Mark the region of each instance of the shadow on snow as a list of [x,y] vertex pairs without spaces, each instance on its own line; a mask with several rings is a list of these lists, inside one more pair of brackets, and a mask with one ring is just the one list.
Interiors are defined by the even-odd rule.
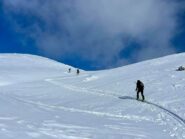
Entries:
[[[163,110],[164,112],[172,117],[181,123],[183,123],[185,126],[185,120],[181,117],[175,113],[159,105],[152,102],[147,101],[143,101],[139,100],[141,103],[145,103],[156,107]],[[123,96],[119,97],[119,99],[128,100],[132,100],[139,101],[135,98],[130,96]]]

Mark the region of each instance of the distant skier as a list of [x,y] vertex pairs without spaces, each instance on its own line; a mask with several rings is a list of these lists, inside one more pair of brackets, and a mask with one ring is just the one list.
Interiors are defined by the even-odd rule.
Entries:
[[69,68],[68,70],[69,74],[71,72],[71,68]]
[[138,79],[136,84],[137,98],[138,101],[139,97],[139,93],[141,92],[142,97],[142,101],[146,100],[145,99],[144,94],[144,84],[139,80]]
[[79,75],[80,71],[78,68],[76,73],[78,74],[76,75]]

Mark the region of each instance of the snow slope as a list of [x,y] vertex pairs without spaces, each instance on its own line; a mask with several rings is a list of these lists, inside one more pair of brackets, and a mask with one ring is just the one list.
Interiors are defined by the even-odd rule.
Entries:
[[[76,69],[72,67],[72,73],[67,73],[69,66],[44,58],[30,55],[10,54],[0,54],[0,138],[5,139],[87,139],[91,138],[96,139],[168,139],[172,138],[177,139],[185,139],[185,71],[175,71],[181,65],[185,65],[185,53],[182,53],[139,63],[114,69],[90,72],[85,71],[81,71],[80,75],[76,75]],[[145,95],[147,102],[145,103],[135,100],[135,83],[138,78],[145,83]]]

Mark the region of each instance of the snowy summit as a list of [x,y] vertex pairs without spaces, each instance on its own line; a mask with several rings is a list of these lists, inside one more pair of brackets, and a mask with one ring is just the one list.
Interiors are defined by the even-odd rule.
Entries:
[[[185,53],[181,53],[143,62],[109,70],[95,71],[86,71],[80,70],[79,74],[76,73],[76,68],[65,65],[46,58],[31,55],[11,54],[0,54],[0,139],[172,139],[185,139],[185,71],[176,70],[181,66],[185,66]],[[137,80],[141,80],[145,86],[144,90],[145,100],[144,102],[136,100],[136,94],[135,90]],[[70,67],[70,72],[67,71]]]

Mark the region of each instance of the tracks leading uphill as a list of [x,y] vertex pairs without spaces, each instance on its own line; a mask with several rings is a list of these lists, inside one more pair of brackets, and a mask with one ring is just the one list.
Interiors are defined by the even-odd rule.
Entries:
[[[100,95],[100,96],[102,95],[111,97],[118,98],[125,100],[133,100],[137,101],[134,97],[128,96],[121,96],[121,97],[117,95],[107,93],[103,93],[106,91],[100,90],[96,90],[84,88],[82,88],[75,86],[62,84],[55,81],[51,79],[46,81],[49,82],[58,86],[64,87],[70,90],[76,91],[93,94]],[[149,105],[151,105],[157,108],[162,110],[171,117],[179,122],[179,123],[184,125],[185,128],[185,120],[181,117],[175,113],[170,110],[159,105],[152,102],[146,101],[143,102]]]
[[[171,116],[173,118],[177,120],[177,121],[185,126],[185,120],[181,117],[175,113],[171,111],[170,110],[163,107],[157,104],[147,101],[143,101],[142,103],[145,103],[156,107],[162,110],[167,114]],[[121,99],[126,100],[130,100],[139,101],[134,98],[129,96],[123,96],[118,98],[120,98]]]

